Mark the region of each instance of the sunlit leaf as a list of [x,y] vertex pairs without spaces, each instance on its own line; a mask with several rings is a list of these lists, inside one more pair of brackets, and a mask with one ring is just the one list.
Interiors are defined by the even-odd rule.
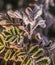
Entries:
[[6,54],[5,52],[4,60],[7,61],[10,59],[11,54],[11,50],[7,50]]
[[[10,43],[17,43],[17,44],[19,43],[20,44],[20,42],[23,37],[22,37],[21,33],[23,34],[22,32],[24,32],[22,31],[22,32],[20,32],[21,30],[18,27],[15,26],[15,27],[12,27],[11,29],[7,31],[5,30],[5,32],[4,33],[5,35],[4,35],[7,42],[10,42]],[[6,35],[6,33],[8,34]],[[5,32],[6,32],[6,33]],[[21,37],[22,37],[22,38]]]
[[0,53],[2,53],[4,51],[5,47],[4,46],[0,46]]
[[16,36],[19,32],[20,35],[19,30],[19,28],[17,27],[13,28],[15,29]]
[[4,45],[5,42],[3,37],[4,36],[0,35],[0,44],[3,45]]

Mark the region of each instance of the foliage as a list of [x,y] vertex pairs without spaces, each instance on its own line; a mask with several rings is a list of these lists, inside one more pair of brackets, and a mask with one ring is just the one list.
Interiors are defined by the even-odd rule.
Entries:
[[[5,30],[4,28],[0,35],[0,56],[3,60],[1,63],[1,65],[8,65],[8,62],[12,63],[9,65],[49,65],[50,63],[50,58],[44,55],[45,52],[43,48],[42,47],[38,47],[41,45],[37,45],[37,42],[35,45],[32,41],[32,38],[34,38],[33,35],[38,38],[35,39],[38,39],[38,40],[38,44],[39,42],[40,44],[39,39],[40,41],[43,39],[39,34],[38,32],[38,35],[36,34],[37,32],[35,29],[39,26],[41,27],[39,28],[45,28],[46,27],[45,20],[41,19],[43,18],[41,17],[43,12],[42,13],[42,8],[38,7],[40,6],[35,6],[34,12],[33,10],[32,12],[30,7],[29,9],[29,7],[25,9],[26,10],[21,12],[19,11],[15,11],[15,12],[11,10],[10,10],[4,15],[2,16],[6,19],[4,21],[3,19],[0,23],[1,26],[5,28]],[[45,11],[47,6],[46,5],[45,10],[43,9],[45,13],[43,14],[47,16],[45,17],[50,16],[49,14],[47,15],[48,12]],[[28,43],[25,44],[24,39],[25,38],[27,38],[28,42]],[[45,4],[49,5],[48,4],[49,0],[47,0]],[[22,24],[21,24],[20,20],[22,20]],[[19,19],[19,21],[15,21],[18,20]],[[50,17],[49,18],[50,20]]]
[[5,37],[6,42],[10,42],[11,44],[16,42],[17,44],[21,44],[20,43],[23,38],[25,32],[17,27],[12,27],[11,29],[6,31],[6,29],[3,33]]
[[20,64],[23,65],[45,65],[50,63],[48,62],[50,62],[48,57],[43,57],[44,50],[41,48],[40,49],[37,45],[32,47],[31,47],[27,53],[26,51],[26,55],[22,63]]
[[[31,49],[29,44],[25,47],[27,48],[25,52],[23,49],[16,47],[18,48],[14,47],[12,48],[11,46],[12,44],[5,42],[7,41],[3,39],[5,38],[1,35],[0,36],[0,53],[1,55],[4,51],[5,53],[4,52],[3,58],[6,62],[11,60],[12,62],[13,60],[16,64],[19,60],[21,63],[21,65],[30,65],[34,63],[36,65],[36,64],[41,65],[41,64],[44,65],[49,64],[50,60],[49,62],[50,59],[47,57],[43,57],[44,55],[43,56],[44,52],[44,51],[41,47],[40,49],[38,45],[32,46]],[[29,50],[28,51],[28,49],[29,49]],[[7,51],[5,51],[5,50],[6,50]],[[33,60],[34,60],[34,61],[33,62]]]

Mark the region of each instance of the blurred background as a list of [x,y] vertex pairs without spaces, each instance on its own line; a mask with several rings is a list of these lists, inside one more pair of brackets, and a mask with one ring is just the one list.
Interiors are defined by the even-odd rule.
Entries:
[[0,0],[0,11],[9,9],[12,8],[10,9],[16,10],[16,9],[21,7],[22,5],[22,7],[27,5],[27,0]]
[[[21,7],[26,7],[28,5],[29,1],[27,0],[0,0],[0,11],[4,11],[10,9],[11,9],[15,10],[20,8]],[[50,6],[50,9],[49,9],[52,14],[55,15],[55,7]],[[55,0],[54,1],[55,3]]]
[[[5,11],[9,9],[13,9],[14,10],[18,9],[22,7],[26,7],[28,5],[29,1],[30,0],[0,0],[0,11]],[[49,10],[55,17],[55,7],[49,6],[50,7]],[[39,1],[40,1],[41,0],[39,0]],[[55,0],[54,1],[55,3]]]

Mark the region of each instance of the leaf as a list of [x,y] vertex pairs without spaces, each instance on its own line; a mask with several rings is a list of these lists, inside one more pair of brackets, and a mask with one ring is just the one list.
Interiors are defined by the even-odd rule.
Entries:
[[20,35],[19,31],[19,28],[18,27],[14,27],[15,32],[16,36],[19,32]]
[[19,52],[18,54],[17,52],[17,56],[23,56],[27,53],[23,52]]
[[4,45],[5,42],[3,37],[4,36],[0,35],[0,45]]
[[16,37],[17,36],[13,36],[11,35],[7,37],[6,40],[8,42],[13,42],[14,44]]
[[16,37],[13,36],[10,40],[10,42],[14,43],[16,41]]
[[13,35],[15,35],[15,31],[13,26],[10,30],[10,33]]
[[4,31],[4,33],[6,36],[11,34],[9,33],[11,32],[6,31]]
[[0,54],[4,51],[5,47],[4,46],[0,46]]
[[6,41],[9,41],[12,36],[10,34],[6,39]]
[[32,57],[37,58],[38,58],[42,56],[43,56],[43,52],[44,52],[42,48],[41,49],[37,49],[39,50],[35,52],[32,56]]
[[31,60],[30,58],[26,64],[27,65],[31,65]]
[[48,64],[49,65],[50,64],[50,60],[49,57],[46,57],[42,58],[40,60],[36,61],[36,64],[39,65],[44,65]]
[[0,35],[0,53],[2,53],[4,51],[5,47],[4,45],[5,43],[4,39],[2,35]]
[[[10,30],[6,31],[8,33],[6,34],[11,33],[8,35],[5,34],[6,41],[12,43],[17,43],[18,44],[19,43],[20,45],[20,41],[23,37],[20,32],[21,31],[18,27],[14,26],[16,27],[12,27]],[[22,38],[21,39],[21,37],[22,37]]]
[[30,48],[30,44],[28,42],[27,46],[27,50],[28,52]]
[[25,53],[26,52],[15,52],[11,58],[11,60],[15,60],[16,62],[19,61],[21,61],[18,59],[23,57],[24,59]]
[[35,18],[33,19],[36,19],[40,16],[42,15],[42,8],[39,8],[39,11],[35,14]]
[[29,59],[28,56],[26,56],[21,64],[22,65],[26,65],[26,63],[27,63]]
[[14,12],[19,19],[22,19],[22,15],[21,14],[18,10]]
[[28,52],[30,55],[34,53],[38,50],[38,45],[32,47],[31,48]]
[[[50,60],[49,57],[44,57],[43,59],[43,55],[44,51],[43,49],[38,47],[38,45],[34,45],[36,46],[32,46],[28,52],[26,50],[26,53],[24,57],[25,57],[21,64],[22,65],[32,65],[33,62],[35,62],[36,65],[44,65],[49,64]],[[29,47],[29,46],[28,45],[28,47]],[[34,60],[35,61],[33,61],[33,60]],[[40,62],[40,63],[39,64],[39,62]]]
[[40,20],[38,23],[39,26],[43,28],[45,28],[46,27],[45,20]]
[[10,59],[11,54],[11,50],[9,50],[5,53],[4,60],[7,61]]

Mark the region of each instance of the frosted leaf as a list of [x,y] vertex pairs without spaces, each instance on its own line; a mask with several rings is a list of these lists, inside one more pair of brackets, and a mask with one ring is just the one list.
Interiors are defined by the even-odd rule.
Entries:
[[36,14],[35,18],[33,19],[36,19],[40,16],[42,15],[42,9],[40,9]]
[[50,47],[50,51],[51,50],[55,49],[55,43]]
[[46,27],[45,20],[40,20],[38,24],[39,25],[43,28],[45,28]]
[[23,21],[27,26],[30,22],[28,18],[25,14],[26,13],[22,12],[23,14]]
[[18,18],[22,19],[22,16],[20,12],[18,11],[13,12],[18,16]]
[[9,16],[13,18],[17,18],[21,19],[22,18],[20,14],[20,13],[15,12],[11,11],[9,11],[7,12]]

